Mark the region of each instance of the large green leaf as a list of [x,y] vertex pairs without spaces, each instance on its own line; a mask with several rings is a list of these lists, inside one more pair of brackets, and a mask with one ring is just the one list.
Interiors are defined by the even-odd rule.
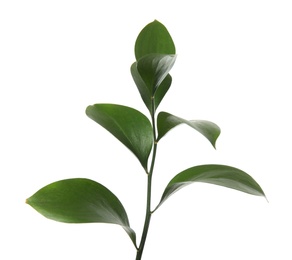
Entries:
[[165,54],[175,54],[175,46],[171,36],[165,26],[156,20],[155,20],[144,27],[137,37],[135,44],[135,54],[136,60],[138,60],[145,55],[154,53]]
[[136,64],[137,68],[137,72],[138,72],[146,87],[147,87],[151,97],[154,96],[155,92],[160,85],[167,76],[169,72],[174,64],[176,57],[175,55],[157,54],[150,54],[145,56],[138,60]]
[[175,127],[183,123],[193,128],[199,132],[207,138],[215,148],[216,141],[218,137],[220,134],[220,128],[215,124],[209,121],[201,120],[191,120],[189,121],[173,115],[165,112],[160,112],[158,115],[157,120],[158,136],[158,140],[159,140],[169,131]]
[[201,182],[214,184],[226,187],[240,191],[250,194],[260,196],[265,196],[264,192],[256,181],[249,175],[243,171],[239,169],[232,167],[224,165],[200,165],[188,169],[178,174],[170,181],[165,189],[160,202],[156,208],[156,209],[169,197],[174,193],[185,186],[195,182]]
[[38,191],[25,201],[41,214],[50,219],[61,222],[72,223],[106,223],[117,224],[123,227],[130,237],[136,247],[136,236],[134,231],[130,227],[129,221],[125,210],[123,206],[116,196],[112,192],[102,185],[92,180],[81,178],[77,178],[73,179],[68,179],[55,182],[44,187]]
[[153,142],[153,135],[152,126],[149,120],[145,115],[138,111],[132,108],[120,105],[112,104],[97,104],[87,107],[86,113],[89,117],[102,126],[111,133],[135,154],[146,171],[147,167],[148,158],[152,148]]

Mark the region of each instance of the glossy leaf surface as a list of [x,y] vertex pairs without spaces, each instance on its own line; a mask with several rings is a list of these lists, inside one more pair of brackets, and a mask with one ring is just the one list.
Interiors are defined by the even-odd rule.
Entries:
[[[152,102],[150,90],[149,89],[140,75],[137,68],[137,62],[136,62],[132,64],[131,69],[131,73],[135,83],[139,91],[141,97],[148,110],[152,113],[152,106],[151,102]],[[154,99],[155,105],[154,104],[155,110],[156,110],[163,98],[167,92],[171,85],[172,79],[170,75],[168,74],[158,87],[154,95]]]
[[193,128],[199,132],[209,140],[215,149],[215,147],[216,141],[220,134],[220,128],[215,124],[209,121],[201,120],[186,120],[168,113],[164,112],[160,112],[158,115],[157,119],[158,139],[159,140],[167,133],[172,129],[177,126],[184,123]]
[[128,234],[135,245],[136,243],[136,236],[134,231],[130,227],[129,221],[125,210],[123,206],[116,196],[112,192],[102,185],[92,180],[81,178],[75,178],[58,181],[50,184],[37,191],[34,195],[27,199],[27,203],[44,216],[55,221],[70,223],[104,223],[117,224],[123,227]]
[[131,67],[131,71],[132,77],[139,91],[141,97],[144,103],[150,112],[151,112],[151,94],[149,89],[139,73],[137,67],[137,62],[134,62]]
[[160,84],[161,84],[168,74],[174,64],[176,57],[175,55],[155,54],[149,54],[137,61],[137,71],[148,89],[149,92],[151,96],[154,96],[155,92]]
[[249,175],[243,171],[239,169],[232,167],[224,165],[200,165],[188,169],[176,175],[168,184],[162,196],[161,200],[156,209],[169,197],[174,193],[185,186],[195,182],[201,182],[213,184],[222,186],[226,187],[250,194],[260,196],[265,196],[264,192],[256,181]]
[[152,126],[150,122],[146,116],[140,112],[132,108],[120,105],[112,104],[96,104],[87,107],[86,114],[93,120],[102,126],[111,133],[135,154],[144,168],[147,169],[148,158],[152,148],[153,142]]
[[154,98],[155,106],[155,108],[156,110],[162,100],[169,89],[171,85],[172,81],[172,78],[169,73],[158,87],[155,93]]
[[175,46],[171,36],[165,26],[159,22],[160,21],[155,20],[144,27],[137,37],[135,44],[135,56],[137,61],[142,57],[146,55],[154,53],[165,54],[175,54]]

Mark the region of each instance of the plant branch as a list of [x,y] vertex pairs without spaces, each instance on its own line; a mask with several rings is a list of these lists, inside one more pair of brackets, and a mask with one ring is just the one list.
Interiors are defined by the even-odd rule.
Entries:
[[153,147],[152,159],[150,169],[148,173],[147,186],[147,196],[146,209],[146,213],[143,231],[141,238],[140,244],[138,248],[136,256],[136,260],[140,260],[142,257],[143,252],[148,232],[152,213],[151,210],[151,204],[152,184],[152,178],[155,162],[157,147],[156,134],[155,113],[154,103],[154,99],[152,97],[152,109],[151,116],[153,131],[154,146]]

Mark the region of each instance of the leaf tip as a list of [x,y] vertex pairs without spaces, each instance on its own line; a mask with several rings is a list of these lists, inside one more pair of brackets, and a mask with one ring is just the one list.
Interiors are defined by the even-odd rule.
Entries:
[[30,197],[26,199],[25,198],[25,203],[29,205],[31,205],[31,197]]
[[86,107],[85,112],[86,115],[89,116],[89,112],[92,106],[93,105],[90,105]]
[[212,147],[213,146],[216,151],[217,149],[216,144],[217,146],[217,141],[221,133],[221,131],[219,127],[217,126],[218,127],[218,131],[217,135],[212,143]]

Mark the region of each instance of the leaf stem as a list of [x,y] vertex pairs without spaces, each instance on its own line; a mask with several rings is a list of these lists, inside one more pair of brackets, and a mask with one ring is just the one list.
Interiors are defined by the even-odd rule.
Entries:
[[144,225],[143,232],[141,238],[140,244],[138,248],[136,256],[136,260],[141,260],[146,240],[149,228],[152,213],[151,208],[151,203],[152,183],[152,178],[155,162],[157,148],[156,131],[155,116],[154,99],[152,99],[152,108],[151,117],[153,129],[154,146],[153,147],[152,159],[150,169],[148,173],[147,186],[147,193],[146,212]]

